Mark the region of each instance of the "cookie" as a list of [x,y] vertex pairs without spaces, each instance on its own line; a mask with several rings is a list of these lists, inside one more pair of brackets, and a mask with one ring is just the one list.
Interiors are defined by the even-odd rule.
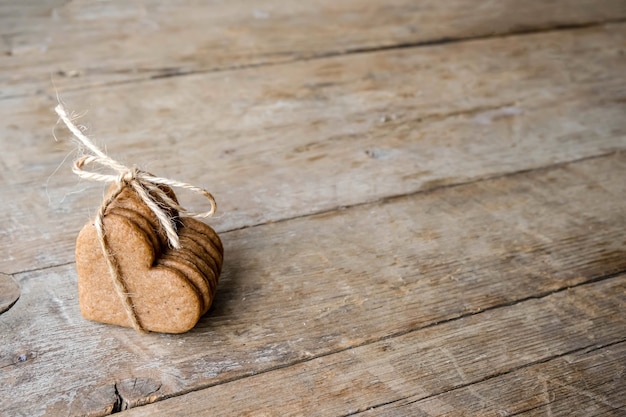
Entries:
[[181,227],[179,230],[180,239],[184,239],[188,242],[189,248],[193,251],[195,255],[203,259],[209,270],[216,274],[219,269],[219,265],[218,263],[219,259],[216,259],[207,252],[205,239],[201,236],[198,236],[197,232],[188,227]]
[[[187,234],[192,233],[196,236],[197,232],[186,229],[183,222],[179,222],[179,233],[182,245],[181,249],[169,253],[167,265],[174,268],[180,267],[186,270],[185,275],[202,295],[204,304],[210,306],[212,295],[216,289],[216,275],[220,274],[215,269],[215,262],[206,251],[191,242],[183,243]],[[116,213],[122,213],[136,222],[140,223],[143,231],[150,237],[157,252],[157,258],[166,256],[159,254],[164,250],[168,250],[164,242],[166,238],[165,234],[161,233],[158,240],[153,230],[158,227],[156,223],[156,215],[149,219],[141,216],[146,213],[145,207],[136,200],[133,195],[123,191],[122,198],[113,202],[107,212]],[[196,242],[208,239],[202,236],[191,237]],[[182,259],[186,262],[182,265],[176,264],[176,259]],[[192,273],[189,267],[198,270]],[[222,254],[215,254],[221,258]],[[209,310],[207,306],[203,311]],[[205,264],[211,263],[210,267]]]
[[215,261],[218,276],[220,274],[223,262],[223,247],[218,235],[211,227],[193,218],[182,218],[180,221],[183,227],[192,232],[191,234],[197,238],[197,242],[204,248],[208,256]]
[[197,283],[205,288],[210,294],[206,297],[206,301],[208,304],[215,290],[210,284],[209,279],[212,276],[213,272],[206,259],[197,254],[198,250],[194,242],[189,240],[186,236],[179,232],[179,236],[181,247],[180,249],[176,249],[168,248],[161,257],[162,258],[171,260],[173,262],[182,261],[192,264],[198,272],[198,277],[193,276]]
[[210,305],[214,292],[210,286],[205,275],[198,266],[196,259],[191,259],[187,256],[178,254],[174,255],[170,254],[165,254],[157,262],[157,266],[162,265],[178,270],[195,286],[202,298],[202,314],[206,313]]
[[220,258],[216,259],[208,253],[205,247],[207,244],[206,239],[201,236],[196,236],[197,232],[193,231],[188,227],[184,227],[180,229],[185,235],[185,239],[188,239],[192,241],[193,245],[189,244],[194,248],[196,255],[206,261],[207,268],[205,271],[205,276],[210,290],[214,293],[217,287],[218,278],[220,273],[221,265]]
[[[111,253],[116,257],[124,283],[132,299],[133,306],[141,324],[146,330],[171,333],[180,333],[191,329],[199,319],[203,308],[199,294],[182,274],[174,269],[161,266],[153,268],[154,250],[143,233],[125,217],[111,213],[104,217],[104,227]],[[121,300],[114,287],[95,228],[92,224],[88,224],[81,231],[77,240],[76,253],[78,276],[79,297],[81,312],[85,318],[96,321],[130,327],[131,325]]]
[[[194,254],[190,254],[186,257],[185,264],[170,260],[167,262],[161,262],[165,256],[170,256],[162,253],[162,248],[150,223],[147,219],[142,217],[136,212],[132,210],[116,207],[106,212],[110,213],[119,214],[127,218],[139,228],[149,239],[152,243],[155,250],[155,256],[157,263],[178,271],[191,283],[201,296],[203,305],[202,310],[203,313],[209,309],[205,306],[209,303],[212,296],[210,292],[210,286],[203,271],[207,269],[205,261]],[[181,241],[183,245],[180,250],[174,250],[175,255],[177,252],[186,253],[190,251],[193,253],[193,249],[188,247]]]
[[[169,333],[182,333],[192,328],[212,304],[223,259],[223,249],[219,237],[208,225],[191,218],[176,219],[181,249],[171,248],[156,216],[129,186],[125,186],[114,201],[109,204],[103,218],[104,230],[109,250],[119,265],[119,275],[129,294],[133,308],[141,327],[149,331]],[[123,298],[117,293],[93,221],[82,228],[77,240],[76,251],[80,308],[84,317],[90,320],[123,326],[132,327]],[[173,191],[167,186],[163,190],[174,200]]]
[[[90,320],[132,327],[139,331],[181,333],[191,329],[212,302],[223,259],[223,250],[217,234],[208,226],[203,227],[191,222],[189,228],[179,218],[178,210],[185,211],[178,204],[172,188],[161,184],[165,183],[203,195],[210,201],[211,209],[202,215],[213,215],[216,205],[212,195],[206,190],[183,182],[156,177],[142,170],[127,167],[106,155],[73,123],[71,115],[59,104],[54,111],[88,152],[74,161],[73,170],[79,177],[94,181],[114,181],[95,219],[99,229],[91,221],[85,225],[77,237],[76,252],[80,308],[83,315]],[[105,175],[85,169],[92,165],[98,165],[117,172],[118,175]]]

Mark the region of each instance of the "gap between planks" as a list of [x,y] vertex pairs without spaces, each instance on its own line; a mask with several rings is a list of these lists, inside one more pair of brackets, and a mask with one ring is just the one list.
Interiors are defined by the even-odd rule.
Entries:
[[[575,349],[545,358],[501,372],[486,377],[469,383],[461,384],[446,390],[413,400],[410,400],[413,396],[398,399],[373,406],[364,411],[359,411],[343,415],[340,417],[346,417],[358,415],[368,415],[373,412],[392,406],[405,407],[409,407],[414,404],[423,402],[440,397],[444,397],[448,394],[464,390],[473,386],[481,384],[501,378],[506,376],[513,375],[527,369],[532,369],[540,365],[549,363],[570,356],[586,356],[625,343],[626,339],[622,339],[613,342],[601,345],[591,345]],[[506,415],[511,417],[530,412],[540,408],[545,407],[551,403],[548,397],[548,402],[531,408]],[[626,411],[626,410],[615,406],[615,409]],[[610,404],[608,405],[613,408]]]
[[[20,65],[11,67],[18,60],[32,71],[10,78],[19,84],[36,77],[39,87],[21,85],[33,93],[45,89],[47,74],[58,73],[67,77],[59,79],[62,84],[77,84],[75,76],[85,72],[78,83],[96,83],[104,77],[115,80],[135,76],[164,75],[179,72],[191,73],[206,68],[235,67],[239,64],[285,62],[332,53],[336,54],[373,48],[424,43],[429,41],[462,39],[493,34],[522,33],[531,31],[605,23],[624,18],[626,10],[619,1],[605,1],[599,6],[588,0],[559,1],[548,4],[535,0],[520,5],[512,0],[486,5],[480,2],[451,1],[444,5],[432,0],[419,1],[399,0],[384,4],[374,1],[346,1],[339,5],[327,0],[318,0],[309,5],[285,6],[283,2],[268,2],[262,6],[271,12],[259,19],[250,15],[255,5],[237,1],[217,8],[183,1],[169,7],[151,7],[131,2],[117,14],[115,5],[93,7],[87,4],[55,5],[32,10],[16,21],[7,21],[5,45],[7,54],[14,58],[7,61],[7,66],[17,73]],[[128,43],[119,56],[112,57],[105,51],[111,41]],[[87,63],[105,61],[112,71],[100,71]],[[95,36],[90,41],[99,48],[81,48],[85,39],[80,33]],[[131,25],[138,20],[155,24],[149,31]],[[174,33],[163,50],[158,36],[165,36]],[[188,16],[207,16],[212,31],[208,32],[203,28],[207,21]],[[20,6],[6,7],[5,18],[20,10]],[[102,19],[92,20],[85,31],[86,18],[102,15]],[[112,28],[117,28],[112,37],[102,37]],[[244,29],[234,33],[229,30],[233,27]],[[177,47],[176,43],[185,44],[184,51]],[[13,95],[17,96],[23,89],[18,87]],[[187,35],[177,36],[182,28]],[[46,41],[40,38],[45,34],[50,35]],[[18,31],[21,25],[30,29]],[[203,58],[208,50],[211,56]],[[35,55],[39,47],[41,56]]]
[[[64,87],[61,92],[75,92],[88,90],[95,87],[105,87],[147,82],[167,78],[181,77],[195,75],[227,72],[258,68],[288,65],[293,63],[319,60],[329,58],[414,48],[418,48],[459,43],[466,43],[491,39],[504,39],[544,33],[549,33],[572,30],[580,30],[613,24],[619,24],[626,23],[626,19],[622,18],[601,21],[587,22],[576,24],[565,24],[548,27],[531,28],[497,34],[462,37],[443,38],[431,40],[393,44],[380,46],[354,48],[343,51],[336,51],[317,53],[310,56],[296,56],[292,59],[235,65],[195,70],[183,70],[179,68],[167,68],[168,72],[164,74],[155,74],[145,78],[131,79],[98,83],[73,87]],[[49,94],[44,91],[37,91],[33,93],[20,94],[1,96],[0,100],[22,98]],[[51,82],[54,86],[54,74],[50,73]],[[56,93],[60,92],[54,87]]]
[[[609,343],[600,345],[594,344],[574,349],[554,355],[536,360],[507,370],[498,372],[492,375],[488,375],[481,379],[458,385],[437,393],[433,393],[415,400],[406,402],[404,406],[410,405],[414,403],[424,401],[435,397],[440,396],[478,384],[492,380],[503,376],[512,374],[525,369],[530,368],[556,360],[567,356],[579,354],[589,354],[604,349],[624,343],[626,339],[621,339]],[[410,396],[371,406],[365,412],[368,412],[408,400]],[[356,411],[337,417],[348,417],[363,414],[365,411]],[[517,415],[518,413],[507,415],[510,417]],[[532,410],[525,410],[521,412],[527,412]]]
[[[587,156],[567,161],[562,161],[543,166],[502,173],[474,178],[468,181],[437,185],[431,188],[420,189],[412,192],[388,196],[372,200],[368,200],[353,204],[345,205],[319,211],[292,216],[274,220],[269,220],[249,225],[228,229],[220,232],[220,235],[242,230],[250,229],[270,224],[274,224],[286,222],[309,217],[322,215],[385,202],[389,202],[422,194],[433,193],[443,189],[456,188],[481,182],[522,175],[531,172],[543,172],[558,169],[565,166],[581,162],[608,157],[624,152],[624,150],[616,150],[608,152]],[[62,263],[9,273],[0,273],[14,278],[18,275],[23,274],[47,270],[69,265],[75,264],[75,260]]]
[[[573,285],[565,286],[557,289],[495,305],[473,312],[430,323],[425,325],[393,333],[344,348],[335,350],[293,361],[283,365],[278,365],[256,372],[224,379],[215,383],[206,384],[172,394],[163,396],[154,402],[159,402],[183,396],[190,393],[201,391],[217,386],[223,385],[248,378],[294,367],[326,357],[401,337],[413,333],[433,328],[440,325],[451,323],[488,312],[509,307],[532,300],[539,300],[572,289],[608,280],[622,276],[626,270],[617,272],[589,279],[583,282]],[[602,345],[592,344],[554,355],[524,364],[517,367],[486,376],[479,380],[465,383],[437,393],[418,399],[422,400],[479,383],[526,368],[551,361],[569,355],[585,351],[590,352],[625,342],[626,338]],[[407,398],[402,398],[379,404],[371,408],[373,409],[405,400]],[[359,414],[363,411],[357,411],[339,417],[347,417]],[[127,400],[119,396],[123,402]],[[115,414],[124,410],[118,410]]]
[[[353,55],[373,53],[403,49],[418,48],[450,44],[470,42],[492,39],[503,39],[536,34],[591,28],[605,25],[626,23],[626,19],[621,18],[602,21],[558,25],[551,27],[521,30],[498,34],[451,38],[444,38],[432,40],[385,45],[385,46],[364,47],[337,51],[320,53],[309,56],[300,56],[290,60],[228,66],[213,69],[184,71],[153,75],[147,78],[100,84],[98,86],[118,85],[139,82],[148,82],[152,80],[200,74],[215,73],[265,67],[288,65],[295,62],[310,61]],[[75,89],[69,88],[65,91],[80,91],[93,86],[82,86]]]

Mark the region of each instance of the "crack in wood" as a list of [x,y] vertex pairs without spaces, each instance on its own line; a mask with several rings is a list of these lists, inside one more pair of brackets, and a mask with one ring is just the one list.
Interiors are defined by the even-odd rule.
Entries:
[[115,399],[111,413],[112,414],[118,413],[122,411],[122,405],[124,401],[119,392],[117,385],[117,383],[115,383],[113,387],[114,387],[114,393]]
[[599,159],[612,156],[625,151],[626,149],[619,149],[599,154],[587,156],[567,161],[563,161],[538,167],[533,167],[525,169],[480,177],[475,178],[465,181],[437,184],[430,188],[424,187],[412,192],[388,196],[372,200],[368,200],[353,204],[344,205],[325,210],[302,214],[250,225],[246,225],[239,227],[226,230],[219,233],[224,234],[236,231],[254,228],[270,224],[275,224],[303,218],[329,214],[365,206],[386,203],[412,197],[417,195],[434,193],[444,189],[455,188],[478,183],[484,181],[489,181],[521,175],[533,172],[544,172],[561,168],[568,165],[595,159]]
[[4,274],[0,273],[0,314],[5,313],[15,305],[19,299],[21,295],[21,291],[19,285],[12,276],[8,274]]
[[69,265],[75,264],[75,261],[68,261],[70,262],[65,262],[63,263],[35,268],[21,271],[10,274],[10,275],[15,277],[16,276],[31,273],[42,271],[50,269],[57,268]]
[[153,402],[157,399],[155,395],[161,388],[163,383],[146,378],[129,378],[115,383],[113,387],[115,399],[111,413],[112,414],[118,413],[132,408],[148,404]]
[[[455,43],[470,42],[488,39],[499,39],[536,34],[572,30],[576,30],[590,28],[607,24],[616,24],[625,23],[626,19],[619,18],[599,21],[588,22],[577,24],[567,24],[516,30],[507,33],[495,34],[488,34],[475,36],[461,37],[445,37],[426,41],[401,43],[375,47],[368,47],[348,49],[341,53],[328,53],[324,55],[317,55],[310,58],[311,60],[320,58],[363,53],[373,53],[383,51],[445,45]],[[306,58],[301,60],[307,60]]]

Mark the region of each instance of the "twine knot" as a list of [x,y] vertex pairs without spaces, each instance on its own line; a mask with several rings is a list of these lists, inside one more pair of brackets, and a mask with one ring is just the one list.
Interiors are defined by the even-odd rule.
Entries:
[[138,177],[139,172],[141,172],[136,168],[131,169],[131,170],[124,172],[120,174],[119,182],[123,182],[127,184],[129,184]]
[[[116,188],[101,205],[95,218],[94,223],[99,241],[115,288],[122,302],[132,327],[139,332],[146,332],[140,322],[120,271],[120,267],[109,247],[103,221],[107,207],[116,199],[125,187],[131,187],[156,216],[161,226],[165,231],[170,245],[176,249],[180,249],[180,242],[173,213],[190,217],[211,217],[216,210],[216,203],[212,195],[207,190],[183,182],[155,176],[136,167],[130,168],[116,161],[108,156],[83,134],[80,128],[75,125],[61,104],[54,109],[60,118],[73,134],[91,153],[75,160],[72,170],[77,176],[93,181],[116,183]],[[163,190],[163,185],[171,187],[179,187],[202,195],[210,201],[210,209],[205,212],[195,213],[189,212]],[[91,164],[97,164],[115,171],[116,175],[100,173],[86,170],[85,166]]]

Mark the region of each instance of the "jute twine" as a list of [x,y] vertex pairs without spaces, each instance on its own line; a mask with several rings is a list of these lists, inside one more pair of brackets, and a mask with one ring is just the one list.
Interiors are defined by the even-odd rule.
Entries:
[[[91,154],[82,156],[74,161],[73,172],[80,177],[89,180],[116,184],[115,190],[104,200],[97,213],[94,222],[98,238],[116,291],[121,300],[132,327],[139,332],[146,332],[137,315],[133,302],[120,271],[120,266],[109,245],[103,221],[107,208],[119,195],[125,187],[131,187],[141,199],[157,217],[161,227],[165,230],[169,244],[176,249],[181,248],[175,220],[170,213],[176,211],[181,215],[190,217],[203,218],[212,216],[216,210],[216,203],[212,195],[206,190],[190,184],[156,176],[136,168],[130,168],[114,160],[107,155],[82,133],[81,129],[74,124],[62,105],[60,104],[54,109],[60,118],[75,137]],[[188,211],[171,198],[161,189],[159,185],[182,188],[202,195],[208,199],[211,207],[209,211],[196,213]],[[117,172],[117,175],[103,174],[84,170],[84,167],[90,164],[98,164]]]

